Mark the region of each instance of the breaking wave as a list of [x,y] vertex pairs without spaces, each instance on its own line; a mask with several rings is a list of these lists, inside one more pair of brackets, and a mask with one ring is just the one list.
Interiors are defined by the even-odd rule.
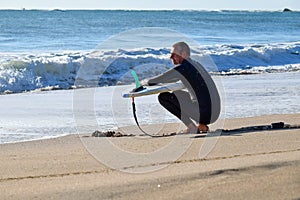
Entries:
[[[128,72],[132,69],[135,69],[141,79],[162,73],[173,66],[169,58],[170,49],[164,48],[160,49],[146,48],[140,49],[120,49],[109,51],[79,52],[50,53],[46,54],[7,54],[1,53],[0,66],[0,94],[13,93],[36,90],[71,89],[69,88],[113,85],[120,84],[129,84],[134,81]],[[210,71],[210,73],[218,75],[236,75],[281,72],[300,71],[300,43],[287,43],[285,44],[245,45],[220,45],[196,47],[192,48],[192,55]],[[206,58],[214,62],[205,63]]]

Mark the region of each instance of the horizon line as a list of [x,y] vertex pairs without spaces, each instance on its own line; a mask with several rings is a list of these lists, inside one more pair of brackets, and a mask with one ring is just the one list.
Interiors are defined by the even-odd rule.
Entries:
[[129,8],[131,9],[119,8],[110,9],[108,8],[29,8],[23,7],[25,8],[18,8],[20,9],[14,8],[0,8],[0,11],[6,10],[17,11],[32,11],[40,11],[81,11],[79,10],[86,11],[217,11],[215,12],[220,11],[253,11],[251,12],[259,11],[268,11],[279,12],[283,12],[284,9],[288,9],[292,11],[290,12],[296,12],[300,11],[300,9],[298,10],[294,10],[290,8],[286,7],[285,7],[281,9],[158,9],[152,9],[154,8],[145,9]]

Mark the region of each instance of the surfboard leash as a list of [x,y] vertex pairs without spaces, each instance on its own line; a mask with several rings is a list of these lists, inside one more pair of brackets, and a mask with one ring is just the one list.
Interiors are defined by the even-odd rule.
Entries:
[[136,113],[136,108],[134,98],[132,95],[132,103],[133,115],[136,123],[141,132],[142,132],[146,135],[150,136],[151,137],[162,137],[158,135],[153,135],[148,133],[141,128],[138,121]]
[[[136,123],[141,132],[148,136],[153,137],[163,137],[166,135],[156,135],[150,134],[145,131],[140,127],[137,117],[136,112],[136,108],[134,98],[134,96],[132,96],[132,101],[133,115]],[[138,92],[143,90],[146,89],[143,85],[140,84],[138,77],[135,71],[133,70],[131,70],[131,74],[133,75],[136,85],[136,89],[135,87],[131,92]]]

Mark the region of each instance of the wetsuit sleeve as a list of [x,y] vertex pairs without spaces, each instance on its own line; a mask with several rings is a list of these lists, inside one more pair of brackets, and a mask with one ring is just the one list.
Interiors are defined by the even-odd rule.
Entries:
[[157,76],[153,77],[148,80],[148,85],[155,85],[161,83],[168,83],[175,82],[180,80],[180,77],[178,71],[173,68],[165,72],[164,73]]

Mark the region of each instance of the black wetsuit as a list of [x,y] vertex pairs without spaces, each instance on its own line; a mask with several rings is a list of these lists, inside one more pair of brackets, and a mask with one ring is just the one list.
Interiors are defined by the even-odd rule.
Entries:
[[169,111],[183,121],[184,124],[188,125],[193,122],[190,120],[192,119],[199,123],[204,124],[209,124],[214,122],[218,119],[220,112],[220,99],[218,91],[215,84],[210,75],[204,68],[201,64],[190,59],[186,59],[188,60],[183,60],[182,64],[178,65],[162,74],[158,76],[152,78],[148,80],[148,84],[151,85],[160,83],[164,83],[175,82],[181,80],[186,87],[188,92],[182,90],[178,91],[161,93],[158,98],[161,105],[165,107]]

